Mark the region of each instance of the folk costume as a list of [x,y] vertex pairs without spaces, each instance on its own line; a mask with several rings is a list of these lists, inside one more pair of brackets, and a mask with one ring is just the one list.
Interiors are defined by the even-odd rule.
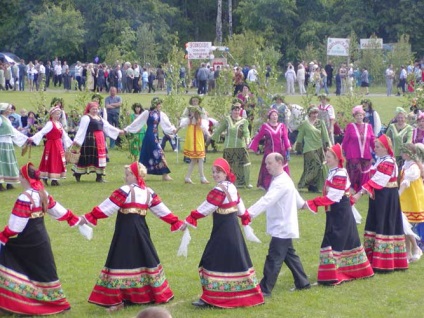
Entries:
[[213,214],[213,226],[210,238],[206,246],[199,264],[199,274],[203,292],[196,306],[204,303],[214,306],[223,308],[246,307],[258,305],[264,303],[263,297],[238,221],[237,216],[241,218],[243,226],[249,224],[250,218],[246,212],[244,204],[233,184],[235,177],[231,171],[228,162],[221,158],[217,158],[213,165],[222,169],[227,174],[227,180],[220,182],[209,192],[205,201],[186,218],[186,222],[193,227],[197,227],[197,220]]
[[[146,127],[144,126],[138,133],[132,134],[132,138],[130,141],[130,146],[129,144],[130,152],[131,156],[135,158],[139,157],[142,145],[146,132]],[[132,123],[137,117],[141,115],[142,114],[135,114],[135,113],[130,115],[130,119]]]
[[[315,123],[313,124],[307,119],[298,127],[299,133],[296,140],[296,151],[303,152],[304,158],[304,167],[302,175],[297,188],[306,188],[313,192],[317,192],[321,190],[324,182],[323,164],[324,160],[324,149],[331,144],[325,123],[319,119],[316,119]],[[311,107],[308,111],[308,117],[314,112],[318,112],[317,107]]]
[[[245,146],[250,143],[250,136],[247,119],[240,117],[237,119],[233,119],[231,115],[224,118],[224,119],[214,132],[211,138],[216,141],[219,141],[222,132],[226,132],[224,144],[223,158],[230,164],[231,169],[236,176],[236,180],[235,183],[236,187],[251,187],[250,182],[250,166],[251,164],[249,156]],[[241,109],[240,103],[237,103],[232,106],[233,109]]]
[[[400,153],[400,150],[403,144],[410,143],[412,142],[413,128],[411,125],[407,124],[402,128],[400,130],[396,125],[396,123],[391,123],[388,127],[385,134],[390,138],[393,144],[394,156],[395,156],[398,167],[403,167],[403,160]],[[397,107],[396,111],[396,115],[400,113],[404,113],[406,117],[406,112],[402,107]]]
[[[44,217],[46,213],[58,221],[67,221],[70,226],[76,226],[79,222],[79,218],[60,204],[44,191],[43,185],[39,178],[39,172],[36,173],[36,179],[29,177],[29,167],[33,165],[29,163],[21,168],[21,175],[29,182],[30,187],[20,194],[13,208],[8,224],[0,234],[0,308],[8,312],[21,315],[47,315],[58,314],[71,308],[65,296],[58,278],[54,259],[50,243],[50,239],[44,223]],[[46,197],[47,205],[43,207],[43,192]]]
[[152,101],[152,106],[151,110],[146,110],[140,115],[128,126],[123,130],[127,132],[134,133],[139,132],[143,126],[147,125],[146,133],[142,145],[140,153],[139,162],[143,164],[147,169],[147,174],[158,175],[165,175],[170,173],[170,170],[167,165],[163,151],[160,145],[159,136],[159,125],[166,134],[173,134],[176,129],[171,123],[167,115],[163,112],[157,109],[157,105],[161,104],[163,101],[155,97]]
[[325,183],[323,195],[312,200],[308,200],[306,203],[308,207],[313,213],[317,213],[319,205],[325,207],[326,217],[326,223],[324,235],[320,251],[320,261],[318,269],[318,283],[329,285],[336,285],[346,281],[361,278],[371,277],[375,274],[372,269],[360,240],[349,197],[350,181],[347,171],[343,167],[344,160],[341,146],[337,144],[330,149],[337,158],[339,163],[337,167],[331,169]]
[[400,185],[405,185],[405,189],[403,191],[400,196],[400,202],[402,211],[406,216],[410,223],[424,223],[424,187],[420,169],[417,164],[417,163],[412,160],[407,160],[404,164],[401,171],[400,181]]
[[88,301],[97,305],[108,307],[126,304],[166,303],[171,300],[174,296],[169,286],[162,266],[150,236],[150,232],[146,220],[146,216],[148,208],[156,216],[171,225],[171,231],[179,230],[183,224],[169,209],[152,189],[146,186],[139,168],[141,165],[145,175],[145,168],[136,161],[127,168],[137,177],[137,183],[123,186],[113,192],[110,197],[97,206],[89,213],[84,215],[87,222],[93,226],[97,225],[98,219],[107,218],[118,212],[113,236],[106,262],[94,287]]
[[[45,144],[44,149],[39,168],[41,178],[46,180],[48,179],[57,180],[61,178],[66,178],[66,163],[64,149],[70,147],[72,143],[72,141],[67,134],[62,125],[59,121],[54,121],[52,118],[53,113],[58,112],[62,112],[60,108],[56,106],[50,110],[50,119],[42,129],[31,138],[37,146],[45,136],[47,140]],[[51,185],[54,185],[53,181]]]
[[365,251],[372,266],[375,272],[390,272],[396,270],[403,270],[408,268],[407,257],[401,210],[397,184],[398,170],[388,138],[385,134],[376,139],[388,150],[388,155],[382,157],[378,157],[376,162],[372,167],[370,173],[370,180],[362,186],[362,190],[370,195],[368,213],[365,226],[364,241]]
[[[253,138],[249,148],[256,152],[258,149],[259,144],[261,140],[264,140],[263,157],[260,169],[257,183],[257,187],[260,187],[266,190],[268,189],[272,179],[272,177],[266,168],[265,161],[266,156],[271,153],[274,152],[280,153],[285,158],[285,162],[284,169],[286,173],[290,175],[290,169],[289,171],[287,152],[289,148],[291,148],[290,142],[288,138],[288,132],[287,127],[282,123],[278,123],[275,127],[268,122],[263,124],[259,130],[259,131]],[[268,119],[272,112],[278,113],[278,111],[274,109],[271,109],[268,114]]]
[[209,123],[206,112],[200,105],[194,105],[192,104],[194,99],[197,99],[199,104],[201,103],[201,98],[198,96],[193,96],[190,100],[190,106],[185,109],[181,117],[180,125],[178,129],[187,128],[184,144],[184,157],[190,158],[190,162],[188,171],[185,177],[185,183],[193,183],[191,180],[191,175],[196,164],[198,164],[201,183],[209,183],[205,177],[203,165],[206,152],[205,151],[205,136],[209,136],[208,127],[209,129]]
[[106,150],[105,135],[115,140],[121,130],[111,125],[105,120],[99,116],[93,117],[89,114],[91,107],[98,107],[97,102],[89,102],[81,119],[78,130],[74,139],[74,142],[81,147],[80,152],[81,154],[78,162],[72,169],[78,182],[81,175],[84,174],[96,173],[97,177],[96,181],[102,182],[102,178],[105,174],[106,164]]
[[319,114],[318,118],[324,122],[328,132],[329,138],[332,144],[334,144],[334,131],[335,113],[334,108],[331,104],[327,103],[330,101],[326,94],[322,94],[317,97],[320,99],[320,103],[318,106]]
[[[369,172],[371,167],[372,153],[375,136],[371,125],[367,123],[349,123],[346,128],[343,140],[342,146],[347,162],[346,167],[352,187],[356,192],[360,190],[362,185],[369,180]],[[366,114],[361,105],[354,107],[352,111],[353,117],[356,114]]]
[[10,184],[19,183],[19,169],[14,148],[14,143],[20,147],[22,147],[27,141],[28,137],[23,134],[14,128],[8,118],[5,114],[11,109],[11,105],[7,103],[0,103],[0,190],[4,189],[2,185],[4,183]]

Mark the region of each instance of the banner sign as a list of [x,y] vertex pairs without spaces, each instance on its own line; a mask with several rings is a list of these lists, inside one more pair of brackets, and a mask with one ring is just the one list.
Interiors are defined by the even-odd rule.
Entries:
[[327,55],[332,56],[349,56],[349,46],[350,40],[346,38],[328,38],[327,45]]
[[189,42],[186,44],[187,56],[188,54],[188,59],[208,59],[210,58],[210,54],[212,50],[212,42]]
[[360,49],[383,49],[383,39],[381,38],[373,38],[369,39],[360,39]]

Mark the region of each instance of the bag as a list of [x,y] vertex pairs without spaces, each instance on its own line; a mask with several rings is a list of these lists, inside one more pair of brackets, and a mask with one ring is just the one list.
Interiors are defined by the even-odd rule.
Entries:
[[73,164],[77,164],[79,160],[81,153],[74,150],[70,150],[70,149],[65,152],[65,158],[67,163]]

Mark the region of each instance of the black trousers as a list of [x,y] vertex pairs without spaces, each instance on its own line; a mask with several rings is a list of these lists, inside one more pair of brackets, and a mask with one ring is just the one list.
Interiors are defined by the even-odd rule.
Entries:
[[305,273],[299,257],[297,256],[293,247],[292,239],[284,239],[272,237],[264,266],[263,277],[260,283],[261,288],[264,293],[271,293],[275,285],[283,263],[285,263],[292,273],[294,279],[295,287],[301,289],[309,285],[309,281]]

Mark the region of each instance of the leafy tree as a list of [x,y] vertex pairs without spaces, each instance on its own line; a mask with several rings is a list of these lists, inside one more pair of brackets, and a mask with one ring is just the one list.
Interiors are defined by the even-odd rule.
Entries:
[[29,27],[31,35],[29,42],[29,46],[38,52],[40,58],[48,58],[53,55],[56,56],[74,56],[78,53],[84,40],[85,30],[80,27],[83,25],[83,19],[81,13],[70,6],[64,8],[53,5],[44,7],[42,12],[33,15]]

